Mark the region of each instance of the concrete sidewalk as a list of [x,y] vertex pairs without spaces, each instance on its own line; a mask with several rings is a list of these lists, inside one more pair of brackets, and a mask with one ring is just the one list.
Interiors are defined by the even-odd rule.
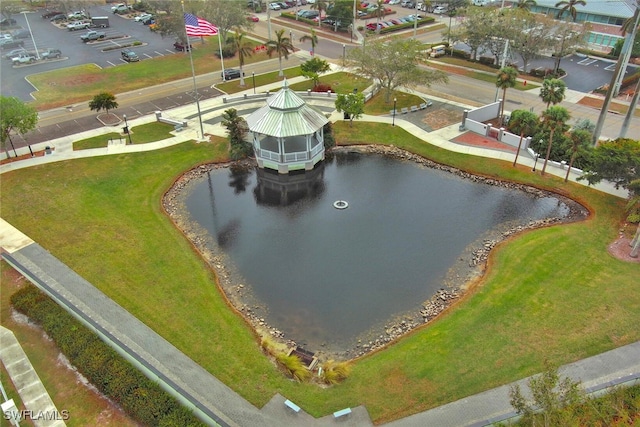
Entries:
[[[316,419],[305,413],[303,408],[297,413],[283,404],[287,397],[276,395],[261,409],[256,408],[169,343],[25,235],[0,218],[0,246],[5,251],[3,257],[30,280],[113,346],[146,374],[158,381],[188,407],[212,425],[253,426],[257,425],[272,426],[329,426],[339,422],[345,425],[366,426],[373,425],[365,407],[353,408],[349,415],[336,419],[331,415]],[[509,384],[388,424],[402,426],[467,426],[486,425],[514,416],[508,400]],[[187,129],[166,140],[154,143],[133,145],[115,144],[100,149],[73,151],[73,141],[110,132],[110,128],[96,129],[50,141],[45,144],[55,148],[53,154],[1,165],[0,173],[46,163],[80,158],[160,149],[201,137],[196,121],[191,118]],[[635,343],[563,367],[561,372],[583,382],[585,386],[595,389],[636,378],[640,372],[640,343]],[[451,151],[513,162],[513,153],[458,144],[450,141],[462,133],[456,124],[430,133],[401,117],[395,117],[395,124],[431,144]],[[236,103],[225,103],[220,97],[201,102],[206,133],[224,136],[226,131],[219,123],[211,124],[223,111]],[[181,118],[194,117],[194,105],[188,105],[166,112],[170,117]],[[363,116],[362,121],[391,123],[392,116]],[[624,197],[626,193],[602,183],[597,190]],[[130,121],[130,127],[154,121],[156,116],[150,115]],[[517,162],[522,165],[532,168],[534,160],[522,154]],[[561,168],[549,167],[548,173],[563,177],[566,171]],[[282,83],[276,83],[260,90],[277,90]],[[334,112],[331,116],[332,121],[342,120],[342,114]],[[260,101],[250,100],[242,106],[249,108]]]

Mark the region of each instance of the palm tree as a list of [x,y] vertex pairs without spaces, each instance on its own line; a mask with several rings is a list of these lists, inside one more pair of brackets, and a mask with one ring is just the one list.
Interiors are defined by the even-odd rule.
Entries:
[[233,108],[223,111],[221,123],[227,130],[230,146],[230,152],[231,158],[235,160],[249,156],[252,151],[252,144],[245,139],[248,131],[248,126],[246,121],[243,117],[239,116],[238,111]]
[[90,110],[94,110],[98,112],[103,109],[105,110],[108,115],[110,109],[114,109],[118,107],[118,104],[114,95],[108,92],[103,92],[94,96],[92,100],[89,103]]
[[312,4],[311,3],[310,9],[314,9],[318,11],[319,14],[318,19],[319,26],[321,26],[322,19],[323,15],[323,11],[326,12],[328,5],[328,1],[324,0],[316,0],[316,2]]
[[571,169],[576,157],[579,152],[587,149],[591,144],[592,135],[589,131],[582,129],[575,129],[571,131],[570,136],[571,145],[569,150],[571,154],[566,175],[564,181],[567,182],[570,174]]
[[570,118],[569,112],[563,107],[554,105],[546,110],[542,114],[542,123],[550,132],[549,140],[545,159],[541,173],[541,175],[544,175],[552,147],[553,138],[555,131],[559,129],[562,130]]
[[240,73],[240,86],[245,86],[243,67],[245,63],[245,58],[252,56],[253,52],[253,48],[251,43],[249,40],[245,39],[246,33],[237,28],[236,33],[232,40],[233,45],[238,54]]
[[496,82],[496,86],[501,89],[503,89],[503,94],[500,112],[500,118],[502,124],[502,119],[504,112],[504,108],[506,96],[506,92],[507,88],[514,88],[517,82],[518,72],[515,68],[508,66],[500,69],[497,75]]
[[550,104],[557,104],[561,102],[565,97],[566,84],[560,79],[551,78],[549,79],[544,79],[539,95],[546,104],[546,108],[548,109]]
[[316,33],[314,29],[312,28],[311,27],[310,34],[311,35],[304,35],[299,39],[301,43],[302,42],[310,41],[312,47],[311,52],[312,57],[315,53],[315,49],[318,43],[318,38]]
[[376,18],[377,25],[375,30],[379,33],[381,29],[381,27],[379,23],[382,17],[384,17],[385,13],[385,4],[383,0],[377,0],[375,6],[374,14]]
[[558,13],[557,18],[561,19],[565,11],[567,10],[575,23],[577,15],[576,5],[586,6],[586,0],[563,0],[557,3],[556,3],[555,7],[562,7]]
[[516,8],[528,11],[530,11],[531,7],[535,6],[537,4],[535,0],[518,0],[516,4],[515,5]]
[[271,57],[274,53],[278,53],[279,65],[279,76],[283,76],[282,65],[282,57],[288,60],[288,55],[294,50],[293,46],[289,37],[284,36],[285,32],[285,29],[281,29],[276,32],[276,40],[270,40],[266,43],[267,49],[267,54]]
[[531,135],[535,133],[539,122],[538,116],[534,113],[527,110],[516,110],[511,115],[509,122],[509,130],[519,134],[520,138],[517,152],[513,164],[514,168],[516,165],[524,135]]

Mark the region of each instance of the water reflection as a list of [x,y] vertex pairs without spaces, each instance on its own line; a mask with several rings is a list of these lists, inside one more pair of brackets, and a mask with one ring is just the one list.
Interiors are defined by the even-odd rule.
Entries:
[[[448,270],[455,264],[469,245],[487,236],[488,231],[550,217],[567,215],[569,208],[555,197],[538,197],[516,190],[469,181],[448,173],[381,156],[353,154],[339,154],[312,172],[283,176],[260,170],[216,170],[195,182],[186,198],[186,208],[193,220],[206,229],[233,262],[236,270],[256,298],[269,308],[264,316],[268,323],[285,332],[286,336],[314,351],[324,345],[328,350],[340,351],[350,347],[358,335],[400,313],[416,310],[441,287]],[[335,200],[348,200],[349,209],[339,210],[332,206]]]

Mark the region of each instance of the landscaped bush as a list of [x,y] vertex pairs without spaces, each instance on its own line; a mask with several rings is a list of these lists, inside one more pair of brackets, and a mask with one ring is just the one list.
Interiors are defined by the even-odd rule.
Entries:
[[484,65],[486,65],[493,66],[495,62],[495,58],[494,57],[490,57],[483,56],[479,57],[478,62]]
[[331,86],[330,85],[319,83],[321,84],[316,85],[312,90],[314,92],[326,92],[330,91],[333,92],[333,90]]
[[292,378],[300,382],[304,382],[310,380],[313,374],[304,366],[302,362],[297,356],[293,355],[288,355],[284,353],[280,353],[276,355],[276,360],[278,364],[290,374]]
[[156,383],[147,378],[87,328],[34,286],[28,285],[11,296],[11,300],[13,307],[40,325],[76,369],[83,375],[103,394],[118,404],[133,418],[141,424],[156,426],[203,426],[201,422]]

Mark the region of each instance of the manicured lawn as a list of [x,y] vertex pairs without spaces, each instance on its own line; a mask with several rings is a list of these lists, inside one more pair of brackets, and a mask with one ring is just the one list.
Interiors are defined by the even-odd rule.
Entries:
[[[131,128],[131,132],[133,144],[142,144],[166,139],[172,136],[170,132],[174,130],[174,126],[166,123],[152,122],[147,124],[136,126]],[[128,139],[127,135],[111,132],[111,133],[100,135],[82,140],[74,141],[73,146],[73,150],[81,150],[85,149],[107,147],[109,139]]]
[[[331,87],[333,92],[343,94],[351,93],[355,88],[360,93],[370,86],[371,86],[371,80],[359,77],[353,74],[345,72],[338,72],[327,75],[321,75],[319,81],[321,85],[326,85]],[[297,91],[305,91],[313,88],[313,84],[312,80],[308,80],[290,85],[290,89]]]
[[211,143],[187,143],[158,151],[73,160],[3,173],[2,217],[16,226],[259,408],[279,392],[316,417],[346,407],[364,404],[376,423],[392,420],[491,388],[540,371],[546,358],[553,364],[567,363],[640,339],[640,294],[637,289],[640,266],[617,261],[605,249],[616,236],[625,201],[551,176],[533,175],[529,168],[512,168],[510,163],[458,154],[433,147],[396,127],[355,121],[353,127],[342,121],[333,125],[339,145],[379,140],[383,134],[385,143],[404,148],[438,161],[485,175],[529,183],[572,196],[591,208],[593,215],[584,222],[541,229],[518,236],[494,250],[487,276],[473,285],[465,298],[438,320],[414,332],[386,350],[358,359],[347,382],[327,389],[291,382],[261,353],[257,339],[245,322],[228,306],[215,285],[215,276],[163,213],[160,198],[180,173],[202,162],[226,160],[227,143],[223,138]]
[[396,99],[396,114],[400,114],[401,108],[409,108],[412,106],[417,106],[426,101],[422,98],[416,95],[405,92],[398,91],[394,91],[392,95],[389,97],[390,101],[386,101],[385,91],[381,90],[368,101],[365,105],[365,114],[377,115],[384,114],[388,114],[394,108],[394,104],[393,100]]

